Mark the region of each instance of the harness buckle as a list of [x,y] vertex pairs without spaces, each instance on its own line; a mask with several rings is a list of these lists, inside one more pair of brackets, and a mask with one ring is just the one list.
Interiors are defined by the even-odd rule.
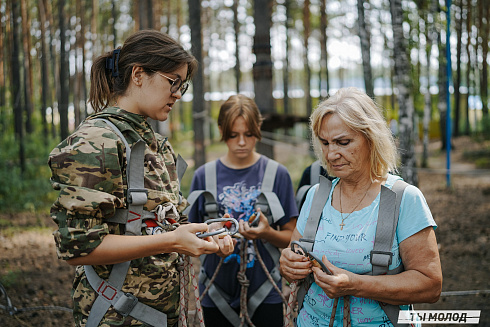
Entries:
[[129,315],[139,301],[137,297],[130,293],[124,293],[124,295],[119,298],[113,306],[116,312],[117,312],[125,317]]
[[[373,265],[380,266],[384,266],[388,267],[392,262],[393,253],[392,252],[382,251],[378,251],[372,250],[370,253],[370,263]],[[389,257],[388,260],[378,257],[378,259],[373,260],[374,255],[378,255],[377,254],[390,256]]]
[[[137,205],[141,205],[145,204],[147,200],[148,190],[144,188],[128,188],[127,195],[128,202],[131,204]],[[144,192],[144,195],[140,194]],[[135,193],[134,195],[132,194]]]

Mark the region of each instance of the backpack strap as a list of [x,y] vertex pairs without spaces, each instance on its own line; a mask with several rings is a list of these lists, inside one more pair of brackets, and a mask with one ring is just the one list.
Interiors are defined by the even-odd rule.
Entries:
[[[113,265],[108,281],[106,281],[99,277],[91,265],[84,266],[86,276],[90,285],[98,295],[92,306],[87,322],[87,327],[98,326],[100,322],[112,304],[116,311],[125,317],[129,315],[136,319],[153,326],[167,326],[167,318],[166,314],[140,302],[135,296],[129,293],[125,293],[121,290],[127,274],[130,265],[130,261],[125,262]],[[127,164],[127,169],[128,190],[127,194],[128,204],[128,209],[117,209],[115,216],[106,220],[109,222],[115,222],[125,224],[126,230],[125,235],[140,235],[144,217],[155,218],[154,214],[143,209],[144,204],[146,204],[148,191],[144,187],[144,154],[146,146],[144,141],[140,139],[131,148],[121,132],[113,123],[106,119],[97,118],[93,120],[100,120],[105,122],[121,139],[125,145]]]

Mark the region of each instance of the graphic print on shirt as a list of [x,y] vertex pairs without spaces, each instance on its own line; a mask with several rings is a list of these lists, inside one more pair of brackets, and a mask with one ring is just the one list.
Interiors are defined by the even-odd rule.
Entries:
[[[224,212],[230,214],[230,216],[238,220],[247,220],[255,211],[254,207],[257,198],[261,192],[260,188],[261,186],[261,182],[256,186],[254,185],[249,188],[247,188],[246,182],[242,181],[236,183],[232,186],[227,186],[223,187],[223,192],[218,195],[218,202],[220,206],[220,212]],[[253,247],[253,242],[246,239],[247,243],[247,268],[253,267],[255,262],[255,255]],[[240,258],[238,254],[232,254],[225,258],[225,263],[235,260],[240,264]],[[240,243],[236,246],[241,246]]]

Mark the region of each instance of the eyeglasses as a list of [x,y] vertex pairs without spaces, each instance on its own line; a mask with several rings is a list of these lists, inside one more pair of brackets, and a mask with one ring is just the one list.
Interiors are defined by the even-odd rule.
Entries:
[[187,90],[189,86],[189,82],[183,82],[181,78],[179,77],[178,76],[175,80],[163,74],[153,70],[150,70],[153,72],[167,79],[171,82],[170,92],[173,94],[177,93],[180,90],[182,96],[184,95]]

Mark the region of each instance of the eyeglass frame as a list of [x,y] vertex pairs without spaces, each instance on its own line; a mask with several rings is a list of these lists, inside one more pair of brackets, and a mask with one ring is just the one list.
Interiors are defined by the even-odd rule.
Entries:
[[[154,70],[149,70],[167,79],[171,82],[171,85],[170,90],[172,94],[174,94],[178,92],[180,90],[182,96],[185,94],[188,89],[189,85],[189,82],[185,82],[179,77],[178,77],[175,79],[173,79],[159,72]],[[180,80],[180,84],[175,91],[172,91],[172,88],[175,88],[175,83],[179,80]]]

